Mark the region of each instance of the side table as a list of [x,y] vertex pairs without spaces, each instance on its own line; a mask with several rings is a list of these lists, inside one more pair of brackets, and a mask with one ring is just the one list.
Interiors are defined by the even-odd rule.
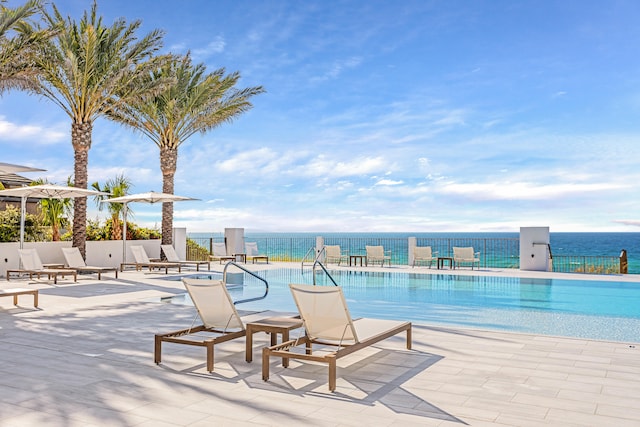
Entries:
[[349,255],[349,266],[351,266],[353,262],[354,267],[355,265],[356,267],[359,260],[360,266],[364,265],[363,264],[363,259],[365,263],[366,266],[367,262],[366,255]]
[[[303,327],[303,322],[299,318],[285,317],[272,317],[253,322],[246,324],[246,361],[251,363],[253,352],[253,334],[257,332],[265,332],[270,334],[270,341],[272,346],[277,344],[277,334],[282,334],[282,342],[289,341],[289,331]],[[283,367],[288,367],[289,363],[288,358],[283,358],[282,363]]]
[[442,269],[444,266],[444,262],[447,261],[448,261],[450,269],[455,268],[452,257],[438,257],[437,260],[437,269]]

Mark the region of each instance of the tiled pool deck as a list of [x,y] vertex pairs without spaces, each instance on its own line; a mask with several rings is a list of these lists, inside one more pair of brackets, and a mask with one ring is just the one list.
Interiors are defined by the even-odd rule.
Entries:
[[[0,290],[21,286],[40,289],[40,310],[33,310],[31,296],[21,296],[19,308],[12,305],[12,298],[0,298],[0,426],[259,426],[263,425],[352,426],[496,426],[640,426],[640,343],[609,342],[467,329],[414,325],[413,350],[405,350],[402,335],[339,360],[337,392],[328,392],[326,367],[294,362],[286,370],[273,360],[270,382],[262,382],[258,350],[251,365],[244,361],[244,340],[236,340],[216,346],[215,371],[210,375],[204,368],[204,349],[165,344],[162,365],[153,364],[153,334],[190,326],[195,310],[191,307],[152,302],[160,297],[184,292],[180,282],[163,280],[164,274],[148,274],[130,271],[122,273],[119,280],[81,276],[77,284],[62,280],[57,284],[24,280],[0,281]],[[510,271],[481,271],[480,274],[522,275],[526,273]],[[255,335],[256,347],[267,342],[266,334]],[[622,279],[640,282],[640,277],[626,276]],[[282,268],[284,264],[275,263],[268,268]],[[550,273],[537,273],[534,277],[547,277]],[[458,270],[457,274],[470,274],[470,270]],[[425,267],[413,271],[430,272]]]

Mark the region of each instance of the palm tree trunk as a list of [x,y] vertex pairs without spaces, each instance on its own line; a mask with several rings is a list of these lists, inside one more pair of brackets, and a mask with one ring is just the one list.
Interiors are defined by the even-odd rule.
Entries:
[[[178,153],[177,148],[168,147],[163,145],[160,149],[160,164],[163,177],[163,184],[162,193],[174,194],[174,177],[177,166],[177,161]],[[162,209],[162,244],[172,244],[173,222],[173,202],[164,202]]]
[[[74,122],[72,125],[72,143],[74,150],[74,186],[80,188],[87,189],[88,174],[87,172],[88,166],[88,152],[91,145],[92,127],[92,123],[78,123]],[[86,197],[80,197],[74,199],[73,241],[73,246],[78,248],[83,257],[85,257],[86,231],[86,217],[87,201]]]

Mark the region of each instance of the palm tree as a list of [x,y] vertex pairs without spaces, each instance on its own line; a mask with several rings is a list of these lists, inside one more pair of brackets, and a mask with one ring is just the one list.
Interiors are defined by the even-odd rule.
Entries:
[[[106,206],[111,216],[112,221],[111,240],[122,240],[122,227],[120,224],[120,217],[123,216],[122,220],[126,222],[127,218],[124,218],[124,203],[103,203],[102,201],[110,198],[119,197],[127,195],[131,185],[131,181],[122,174],[112,179],[107,180],[101,188],[97,181],[92,184],[92,188],[99,191],[111,194],[109,195],[100,195],[95,197],[96,202],[100,211]],[[131,213],[130,208],[127,213]]]
[[[69,17],[65,19],[54,5],[51,13],[43,11],[44,20],[52,27],[61,27],[60,31],[39,50],[34,62],[39,72],[37,79],[37,93],[53,101],[71,118],[71,140],[74,151],[74,185],[79,188],[87,188],[88,153],[91,146],[93,122],[98,118],[105,116],[112,110],[127,102],[158,90],[163,81],[158,80],[140,79],[159,66],[165,58],[152,56],[161,46],[162,31],[156,30],[139,39],[134,35],[142,23],[138,20],[128,25],[123,18],[117,19],[110,28],[104,25],[101,17],[97,17],[97,5],[94,1],[90,12],[85,11],[79,24]],[[86,236],[86,198],[80,198],[74,203],[73,246],[78,247],[84,257]],[[25,29],[25,34],[36,29]]]
[[[163,193],[174,194],[174,177],[177,166],[178,149],[189,137],[198,132],[204,133],[226,122],[230,122],[235,118],[251,108],[250,98],[265,91],[261,86],[240,89],[234,88],[241,75],[237,72],[225,75],[225,69],[219,69],[207,75],[205,64],[192,65],[190,55],[179,58],[174,58],[160,67],[147,78],[151,81],[171,79],[173,83],[156,95],[144,98],[135,103],[113,110],[109,113],[112,118],[141,132],[152,140],[160,148],[160,166],[163,177]],[[163,203],[162,214],[162,244],[172,244],[173,212],[173,203]]]
[[21,32],[26,27],[30,27],[25,21],[31,17],[41,8],[41,0],[30,0],[21,6],[12,9],[0,4],[0,92],[11,88],[26,89],[32,87],[32,80],[28,77],[32,77],[36,71],[33,62],[33,56],[41,44],[55,34],[56,28],[49,28],[38,31]]

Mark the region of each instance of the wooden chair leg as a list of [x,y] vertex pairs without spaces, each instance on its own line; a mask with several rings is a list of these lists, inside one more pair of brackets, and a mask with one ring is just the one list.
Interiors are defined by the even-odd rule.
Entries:
[[269,362],[269,349],[265,347],[262,351],[262,378],[264,381],[268,381],[269,377],[269,369],[270,371]]
[[161,361],[161,350],[162,340],[160,336],[156,335],[155,337],[154,356],[154,362],[158,365]]
[[210,373],[214,371],[214,346],[213,342],[208,342],[206,346],[207,350],[207,371],[210,372]]
[[329,357],[329,367],[328,371],[329,377],[329,389],[331,392],[335,391],[336,387],[336,376],[337,372],[336,361],[335,357],[331,357],[330,359]]

